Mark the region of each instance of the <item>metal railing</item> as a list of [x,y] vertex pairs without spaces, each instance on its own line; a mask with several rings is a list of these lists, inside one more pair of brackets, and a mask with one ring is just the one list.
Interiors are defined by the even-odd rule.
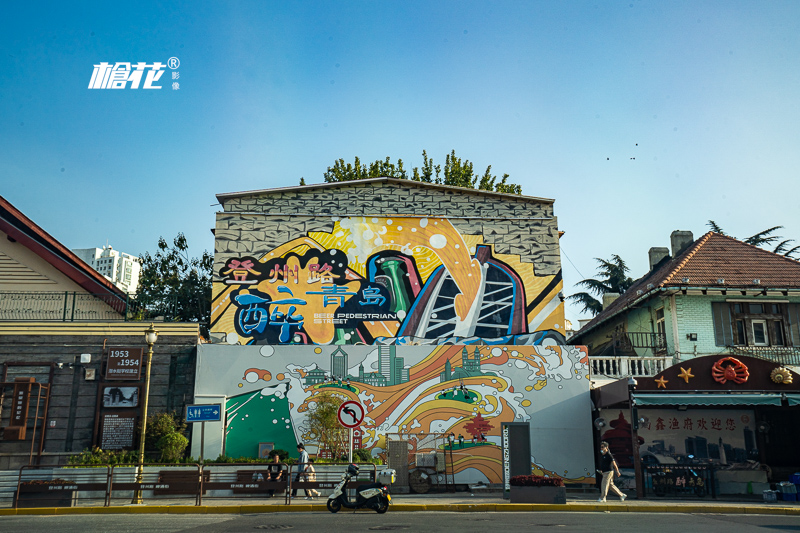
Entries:
[[796,347],[780,346],[766,346],[762,347],[754,346],[734,346],[730,348],[735,355],[745,355],[762,359],[785,365],[800,365],[800,348]]
[[589,356],[590,368],[591,377],[607,377],[613,379],[617,379],[625,377],[652,377],[672,365],[673,361],[673,357],[645,357],[601,356]]
[[612,347],[614,355],[625,355],[637,348],[650,350],[655,354],[667,352],[666,334],[651,332],[631,332],[627,331],[623,332],[615,331],[612,335]]
[[[274,494],[284,496],[286,504],[292,504],[292,491],[308,491],[323,500],[341,480],[347,464],[318,464],[313,474],[298,473],[298,466],[279,463],[281,474],[276,476],[269,469],[270,463],[217,464],[209,465],[189,464],[181,465],[147,463],[143,471],[141,481],[137,481],[136,465],[98,465],[68,468],[34,465],[22,466],[15,475],[0,476],[0,501],[7,502],[15,508],[42,507],[71,507],[81,505],[101,505],[106,507],[130,503],[137,492],[141,491],[143,501],[194,499],[194,505],[199,506],[207,499],[269,498]],[[377,466],[371,463],[357,463],[360,467],[359,475],[348,482],[347,489],[354,489],[364,483],[378,481]]]
[[703,465],[647,465],[644,470],[646,494],[661,497],[679,497],[704,498],[710,495],[713,499],[717,499],[715,476],[715,470],[713,466]]
[[70,291],[58,292],[11,292],[1,291],[0,296],[0,321],[102,321],[125,320],[129,309],[129,303],[127,298],[123,299],[109,294],[93,294]]
[[178,314],[178,296],[174,295],[162,298],[157,301],[140,301],[127,294],[124,298],[110,293],[98,294],[70,291],[48,292],[33,291],[17,292],[0,291],[0,321],[57,321],[61,322],[90,321],[134,321],[151,319],[155,316],[163,316],[168,319]]

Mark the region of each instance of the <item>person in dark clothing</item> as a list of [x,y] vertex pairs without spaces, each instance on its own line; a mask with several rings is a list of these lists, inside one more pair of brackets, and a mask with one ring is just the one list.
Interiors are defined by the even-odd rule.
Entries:
[[[269,481],[282,481],[284,476],[284,471],[283,466],[280,462],[280,456],[276,454],[273,457],[273,462],[269,464],[267,468],[269,475]],[[274,490],[270,489],[267,497],[272,498],[274,495]]]
[[626,499],[626,495],[618,488],[614,485],[613,480],[614,473],[617,477],[621,476],[619,469],[609,449],[608,443],[604,441],[600,443],[600,452],[601,454],[598,471],[602,474],[601,489],[601,495],[598,501],[605,502],[609,489],[619,496],[622,502]]

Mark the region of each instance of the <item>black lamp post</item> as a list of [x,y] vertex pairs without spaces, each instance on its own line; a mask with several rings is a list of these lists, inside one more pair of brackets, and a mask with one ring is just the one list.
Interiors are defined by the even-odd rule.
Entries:
[[639,441],[638,432],[639,424],[638,409],[636,405],[636,399],[634,395],[635,389],[638,383],[632,376],[628,380],[629,402],[630,410],[632,449],[632,460],[634,468],[634,476],[637,498],[644,499],[645,494],[639,448]]

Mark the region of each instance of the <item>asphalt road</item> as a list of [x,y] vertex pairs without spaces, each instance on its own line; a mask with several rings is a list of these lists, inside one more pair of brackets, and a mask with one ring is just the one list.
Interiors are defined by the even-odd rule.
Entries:
[[763,533],[800,531],[800,517],[773,515],[675,514],[669,513],[531,513],[525,512],[495,513],[390,512],[383,515],[365,512],[332,514],[326,513],[276,513],[245,515],[84,515],[58,516],[0,516],[0,531],[32,533],[84,533],[115,533],[138,532],[169,533],[187,531],[218,533],[272,530],[293,532],[336,533],[350,533],[376,531],[445,531],[474,532],[542,530],[556,533],[593,531],[614,533],[624,531],[655,533],[672,533],[684,531],[701,531],[705,533],[759,532]]

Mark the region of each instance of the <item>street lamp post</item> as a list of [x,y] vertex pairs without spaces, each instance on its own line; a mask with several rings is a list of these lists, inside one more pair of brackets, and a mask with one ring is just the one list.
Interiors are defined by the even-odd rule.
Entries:
[[636,404],[636,400],[634,395],[635,389],[638,384],[635,378],[631,377],[628,380],[629,400],[631,424],[632,454],[632,458],[634,469],[634,475],[637,497],[637,499],[644,499],[646,493],[644,485],[644,481],[639,448],[639,438],[638,436],[639,422],[638,408]]
[[[158,332],[151,323],[148,329],[145,330],[145,341],[148,347],[146,363],[145,386],[142,415],[142,420],[139,443],[139,455],[136,478],[136,483],[140,485],[143,481],[143,469],[145,446],[145,440],[148,406],[151,366],[153,351],[153,346],[157,340],[158,336]],[[134,495],[131,504],[143,504],[141,487],[134,492]]]

